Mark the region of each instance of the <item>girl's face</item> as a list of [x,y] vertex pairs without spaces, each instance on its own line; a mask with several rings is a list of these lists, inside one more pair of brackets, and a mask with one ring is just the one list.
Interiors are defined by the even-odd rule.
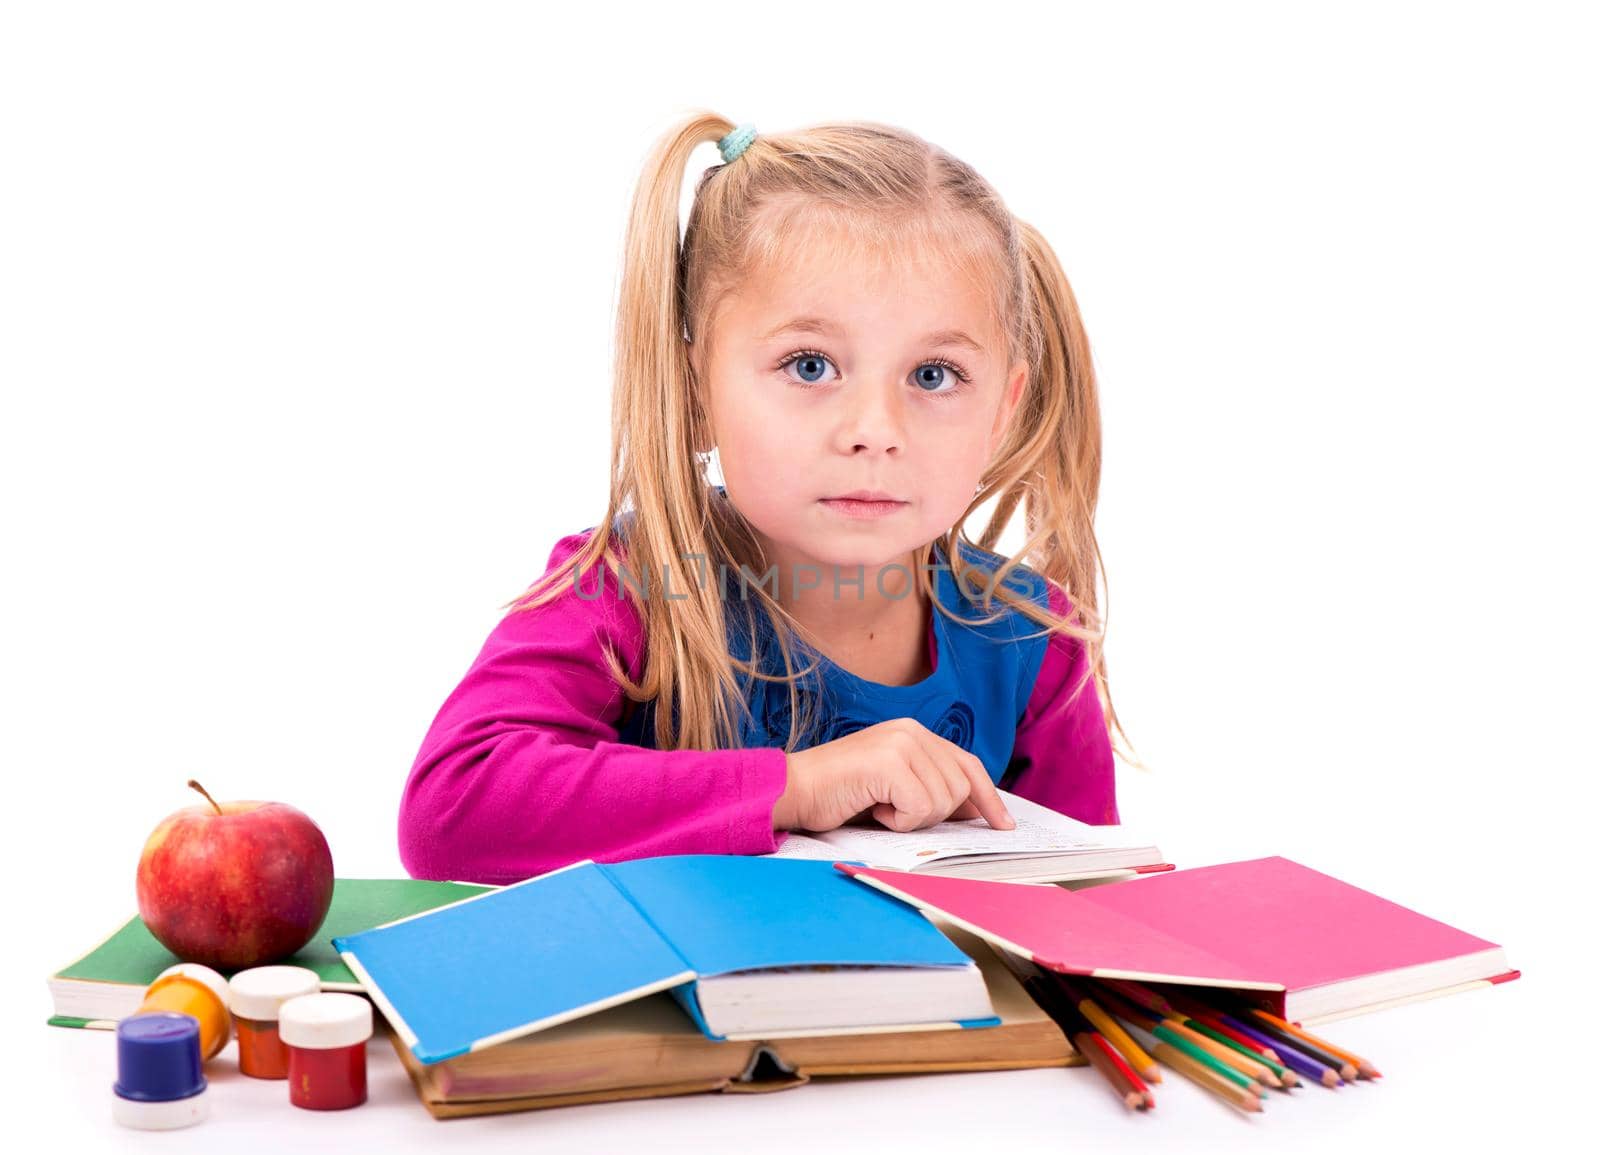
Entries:
[[[708,365],[698,366],[727,494],[763,539],[769,563],[870,568],[896,562],[949,530],[970,502],[1026,383],[1026,363],[1006,364],[1004,336],[989,321],[987,294],[933,250],[890,261],[842,257],[826,231],[814,229],[792,239],[781,268],[764,270],[725,294],[717,314]],[[827,501],[857,491],[879,492],[897,501],[890,512],[864,517],[865,510]]]

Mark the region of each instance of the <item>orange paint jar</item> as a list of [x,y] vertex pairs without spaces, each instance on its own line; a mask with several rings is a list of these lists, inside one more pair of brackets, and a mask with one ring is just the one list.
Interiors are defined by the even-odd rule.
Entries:
[[136,1013],[166,1011],[193,1016],[199,1024],[201,1061],[209,1060],[222,1050],[231,1037],[231,1016],[228,1006],[228,983],[217,971],[199,964],[181,963],[164,970],[147,989],[143,1000]]
[[237,1035],[239,1067],[243,1074],[260,1079],[282,1079],[288,1076],[288,1054],[279,1032],[279,1010],[290,999],[320,991],[320,980],[316,973],[306,968],[291,966],[263,966],[238,972],[228,982],[229,1002]]

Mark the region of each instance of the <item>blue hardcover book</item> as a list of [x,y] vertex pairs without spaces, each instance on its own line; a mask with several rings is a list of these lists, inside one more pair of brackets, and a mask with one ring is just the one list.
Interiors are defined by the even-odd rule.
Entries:
[[357,934],[335,937],[333,945],[419,1062],[434,1063],[664,990],[671,992],[709,1039],[756,1038],[999,1025],[977,965],[919,912],[838,872],[830,862],[684,854],[605,865],[586,861]]

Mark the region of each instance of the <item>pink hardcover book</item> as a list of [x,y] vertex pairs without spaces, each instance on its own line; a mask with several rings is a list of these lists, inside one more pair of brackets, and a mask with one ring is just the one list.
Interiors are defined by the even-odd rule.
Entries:
[[936,914],[1039,966],[1066,974],[1228,988],[1291,1022],[1318,1022],[1516,978],[1501,947],[1280,856],[1172,872],[1085,890],[937,877],[837,863],[836,868],[911,905]]

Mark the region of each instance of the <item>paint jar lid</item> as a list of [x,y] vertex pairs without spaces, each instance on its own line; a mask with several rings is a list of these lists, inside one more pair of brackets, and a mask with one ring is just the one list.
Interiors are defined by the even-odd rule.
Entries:
[[141,1102],[165,1102],[191,1097],[205,1090],[206,1082],[201,1069],[199,1021],[190,1015],[167,1011],[138,1013],[124,1018],[117,1025],[117,1079],[112,1088],[119,1098]]
[[227,980],[217,971],[201,964],[191,963],[179,963],[162,971],[151,985],[153,987],[163,979],[173,975],[180,975],[197,981],[215,993],[225,1010],[229,1001]]
[[316,973],[304,967],[277,965],[246,969],[235,974],[228,980],[229,1008],[239,1018],[256,1021],[277,1020],[282,1003],[293,998],[320,991],[320,979]]
[[299,996],[283,1003],[279,1011],[279,1036],[284,1045],[313,1049],[333,1049],[362,1043],[373,1034],[372,1006],[366,999],[353,994],[337,993],[316,993]]

